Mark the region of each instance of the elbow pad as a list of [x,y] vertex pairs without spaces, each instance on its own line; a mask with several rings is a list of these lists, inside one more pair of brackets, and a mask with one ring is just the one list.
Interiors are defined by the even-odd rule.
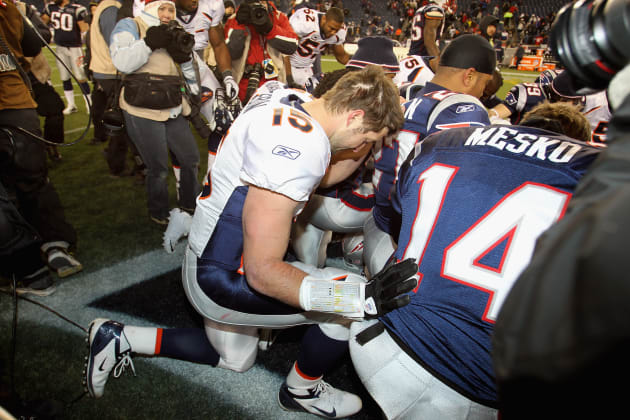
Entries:
[[268,40],[269,46],[275,49],[281,53],[287,55],[291,55],[297,50],[298,44],[298,40],[294,38],[281,36],[279,35],[273,38]]
[[228,39],[226,42],[226,45],[230,54],[232,61],[240,58],[243,53],[245,45],[246,36],[246,32],[244,30],[236,29],[230,31]]

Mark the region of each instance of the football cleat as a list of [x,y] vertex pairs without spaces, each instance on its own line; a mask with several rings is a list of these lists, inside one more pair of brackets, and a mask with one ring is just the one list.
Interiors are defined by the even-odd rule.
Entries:
[[134,365],[131,358],[131,348],[128,341],[125,336],[123,330],[124,325],[108,319],[99,318],[91,322],[88,333],[89,349],[85,374],[85,382],[89,395],[95,398],[99,398],[103,396],[106,382],[111,371],[114,370],[114,377],[117,378],[122,374],[127,366],[130,366],[135,377],[136,374]]
[[189,233],[192,221],[192,216],[188,213],[178,208],[174,208],[170,212],[169,220],[167,228],[164,233],[163,238],[163,246],[167,253],[172,253],[175,251],[175,247],[178,241]]
[[320,379],[314,387],[305,389],[293,388],[289,387],[285,381],[281,387],[278,396],[278,401],[282,409],[289,411],[304,411],[321,417],[334,419],[350,416],[360,411],[362,407],[362,402],[360,398],[354,394],[339,390]]
[[70,114],[78,112],[78,110],[76,106],[74,105],[69,105],[61,112],[65,115],[70,115]]

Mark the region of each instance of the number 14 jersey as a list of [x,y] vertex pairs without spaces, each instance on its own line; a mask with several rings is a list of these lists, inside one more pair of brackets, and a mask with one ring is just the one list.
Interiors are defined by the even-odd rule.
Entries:
[[401,170],[393,203],[394,209],[403,216],[395,257],[398,261],[414,257],[419,265],[417,289],[411,295],[411,304],[387,314],[383,320],[390,332],[406,346],[420,363],[442,381],[474,401],[491,406],[497,405],[491,357],[490,338],[498,312],[513,283],[530,260],[538,236],[563,216],[576,184],[598,153],[598,149],[561,135],[529,127],[511,126],[489,126],[482,128],[450,129],[428,137],[414,151]]

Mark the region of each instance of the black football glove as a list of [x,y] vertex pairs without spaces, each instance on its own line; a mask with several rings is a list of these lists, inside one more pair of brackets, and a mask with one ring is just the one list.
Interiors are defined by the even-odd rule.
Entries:
[[413,276],[418,272],[418,266],[412,257],[399,263],[389,265],[384,268],[371,279],[366,285],[364,307],[365,312],[364,319],[368,319],[377,318],[393,310],[407,305],[410,301],[410,296],[405,294],[416,288],[417,281]]
[[251,10],[250,5],[246,3],[242,3],[238,8],[236,12],[236,20],[237,20],[239,24],[245,25],[251,23],[251,16],[250,18]]
[[146,35],[144,39],[147,46],[152,50],[160,48],[166,48],[171,41],[171,34],[169,30],[167,25],[163,24],[157,26],[152,26],[147,30]]
[[174,61],[179,64],[184,63],[192,59],[192,53],[183,50],[177,46],[172,44],[169,44],[166,49],[169,54]]

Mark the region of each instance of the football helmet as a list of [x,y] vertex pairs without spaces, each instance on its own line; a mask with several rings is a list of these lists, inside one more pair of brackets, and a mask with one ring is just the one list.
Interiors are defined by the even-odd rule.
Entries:
[[563,71],[561,70],[557,70],[547,69],[542,72],[537,78],[534,82],[535,83],[539,83],[540,85],[544,85],[549,84]]
[[343,257],[346,263],[359,268],[363,266],[363,253],[364,247],[363,238],[363,233],[355,233],[351,234],[347,234],[343,236],[342,241]]

